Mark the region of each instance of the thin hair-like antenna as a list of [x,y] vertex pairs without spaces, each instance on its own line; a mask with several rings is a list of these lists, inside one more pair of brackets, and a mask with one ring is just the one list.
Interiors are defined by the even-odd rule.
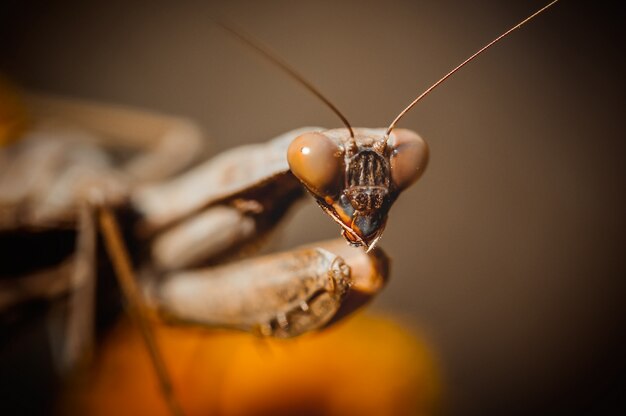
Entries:
[[321,92],[285,61],[269,48],[239,28],[235,28],[233,24],[222,21],[215,21],[216,24],[262,55],[289,75],[324,103],[338,116],[349,131],[351,138],[354,138],[354,133],[350,124],[346,118],[330,100],[324,96]]
[[423,98],[452,75],[479,55],[515,30],[520,28],[523,25],[556,3],[559,0],[554,0],[506,31],[483,47],[445,75],[422,93],[403,110],[393,121],[389,126],[385,134],[385,141],[387,141],[391,132],[396,126],[397,122]]

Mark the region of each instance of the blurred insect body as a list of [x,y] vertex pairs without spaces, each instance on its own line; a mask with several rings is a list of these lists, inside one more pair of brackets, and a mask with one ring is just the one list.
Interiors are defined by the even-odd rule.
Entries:
[[[185,283],[190,274],[206,275],[203,265],[214,264],[256,244],[275,228],[290,207],[304,195],[300,185],[290,172],[284,155],[290,142],[301,133],[315,128],[298,129],[263,144],[246,146],[229,151],[168,181],[150,179],[150,174],[140,169],[135,176],[128,173],[128,165],[137,166],[137,160],[131,159],[121,166],[116,166],[108,155],[115,152],[116,142],[94,144],[98,117],[109,126],[122,125],[116,115],[138,125],[149,120],[170,125],[165,134],[187,150],[179,164],[186,165],[202,144],[196,129],[184,120],[162,118],[146,114],[66,100],[31,96],[30,106],[42,122],[18,143],[1,151],[7,162],[3,166],[0,187],[2,220],[0,224],[6,236],[36,231],[44,238],[58,228],[71,229],[78,225],[79,201],[108,205],[133,214],[139,220],[125,222],[126,232],[137,243],[151,248],[148,255],[138,251],[132,253],[152,297],[151,304],[176,320],[239,328],[280,336],[293,336],[325,325],[339,308],[354,277],[350,276],[350,265],[326,250],[307,249],[301,254],[271,256],[257,260],[231,264],[227,271],[241,277],[231,279],[236,290],[227,291],[228,280],[212,279],[222,283],[204,292],[209,298],[199,300],[200,291],[194,294],[198,302],[207,304],[205,317],[188,318],[178,305],[176,315],[162,299],[156,282],[167,282],[168,294],[176,290],[178,280]],[[280,280],[263,282],[264,291],[290,292],[284,285],[305,285],[280,302],[258,294],[260,275],[257,267],[262,267],[264,275],[280,274]],[[220,305],[239,304],[247,308],[240,325],[238,319],[221,320],[213,299],[222,299]],[[7,306],[28,297],[28,288],[6,285]],[[152,168],[157,162],[148,158],[161,158],[160,153],[138,152],[144,166]],[[377,267],[379,253],[364,258],[371,259],[373,272],[381,274],[378,279],[384,279],[384,267]],[[294,322],[293,328],[285,330],[292,316],[307,315],[308,325]],[[335,301],[321,301],[319,290],[327,290]],[[31,296],[47,296],[39,286],[33,285]],[[73,125],[71,134],[58,124],[61,119]],[[301,305],[300,314],[289,314],[293,307],[287,305]],[[282,331],[267,330],[273,324],[281,322]],[[323,306],[307,308],[305,304],[314,300]],[[94,256],[80,251],[73,256],[78,260],[82,256]],[[69,280],[54,285],[71,288]],[[118,131],[112,137],[122,138],[127,132]],[[294,267],[292,257],[300,261],[301,267]],[[320,279],[311,287],[306,281]],[[224,272],[217,268],[216,273],[223,276]],[[61,280],[62,273],[52,275]]]
[[[69,370],[89,349],[93,335],[94,295],[98,250],[95,215],[99,213],[109,220],[101,221],[103,236],[120,276],[129,307],[140,323],[145,323],[146,305],[169,321],[241,329],[265,336],[292,337],[324,326],[362,306],[383,287],[388,271],[387,258],[380,249],[368,253],[331,242],[218,267],[208,267],[247,252],[266,237],[304,193],[300,184],[290,171],[284,154],[294,138],[315,128],[299,129],[262,144],[233,149],[166,181],[159,174],[185,169],[203,149],[198,130],[188,121],[135,111],[58,98],[30,96],[26,99],[38,123],[19,141],[0,150],[0,241],[4,257],[13,261],[3,263],[2,274],[12,278],[0,280],[0,312],[5,312],[35,299],[55,299],[69,295],[66,330],[57,347],[60,366]],[[148,325],[141,326],[172,413],[179,414],[163,364]],[[134,277],[128,258],[119,258],[124,246],[119,232],[111,233],[111,209],[115,209],[121,220],[124,235],[131,243],[130,255],[139,273]],[[45,254],[38,259],[27,254],[36,247],[53,254],[49,260]],[[167,157],[172,147],[177,147],[178,158]],[[119,154],[136,153],[135,157],[114,159]],[[141,288],[134,290],[136,276]]]

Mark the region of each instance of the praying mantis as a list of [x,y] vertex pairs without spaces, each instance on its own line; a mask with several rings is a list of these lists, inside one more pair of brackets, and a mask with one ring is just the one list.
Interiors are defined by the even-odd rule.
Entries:
[[[400,194],[420,178],[428,163],[428,148],[424,140],[413,131],[396,127],[401,118],[429,93],[474,58],[555,3],[554,1],[494,39],[414,99],[385,129],[353,128],[340,111],[290,66],[247,35],[222,23],[223,27],[276,64],[324,102],[340,118],[345,128],[328,130],[316,127],[293,130],[265,143],[232,149],[206,162],[190,167],[202,140],[192,124],[180,119],[165,119],[148,114],[34,95],[26,99],[42,120],[69,119],[72,126],[82,126],[101,134],[78,141],[73,129],[48,123],[3,152],[0,223],[6,231],[74,229],[78,232],[76,252],[57,265],[27,275],[25,281],[36,282],[25,289],[5,288],[9,305],[20,301],[20,297],[42,296],[70,289],[76,293],[77,302],[89,295],[93,259],[96,254],[96,236],[100,230],[132,312],[142,329],[166,392],[167,377],[145,317],[152,312],[173,323],[186,323],[242,329],[264,336],[287,338],[323,328],[362,306],[380,291],[388,277],[388,258],[378,246],[391,207]],[[251,249],[268,235],[307,191],[339,229],[350,246],[336,240],[282,253],[218,264]],[[108,159],[106,151],[130,146],[141,150],[140,155],[119,165]],[[47,179],[46,187],[22,174],[39,156],[53,162],[37,166],[38,176]],[[124,239],[130,239],[147,247],[128,254]],[[145,132],[126,133],[126,126],[146,125]],[[68,356],[74,356],[81,348],[75,345],[68,348]],[[105,143],[100,137],[118,138]],[[75,324],[85,329],[86,322]]]

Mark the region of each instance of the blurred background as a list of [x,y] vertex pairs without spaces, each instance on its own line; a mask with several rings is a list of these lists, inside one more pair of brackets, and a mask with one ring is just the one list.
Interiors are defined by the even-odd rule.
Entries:
[[[371,308],[396,317],[425,334],[442,367],[445,408],[450,414],[520,414],[567,411],[571,414],[604,414],[624,407],[626,357],[621,339],[625,309],[626,248],[624,134],[625,95],[623,31],[624,14],[601,4],[563,1],[485,54],[441,86],[403,119],[400,126],[417,130],[431,145],[431,161],[424,177],[401,196],[392,211],[381,245],[393,259],[391,282]],[[372,1],[86,2],[4,1],[0,18],[0,70],[15,83],[32,90],[144,108],[188,117],[198,122],[208,136],[214,153],[245,143],[261,142],[293,128],[309,125],[340,127],[333,114],[297,84],[211,23],[210,17],[225,15],[279,53],[331,99],[356,127],[386,127],[399,111],[420,92],[495,36],[545,4],[541,1],[397,1]],[[339,230],[310,200],[293,215],[280,240],[281,248],[336,236]]]

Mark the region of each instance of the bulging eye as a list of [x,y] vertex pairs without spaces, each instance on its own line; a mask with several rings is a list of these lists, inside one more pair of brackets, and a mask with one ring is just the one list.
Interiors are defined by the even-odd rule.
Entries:
[[429,151],[426,143],[418,134],[406,129],[395,129],[390,139],[389,144],[391,151],[390,163],[392,180],[397,189],[400,191],[406,188],[416,181],[421,176],[425,169],[428,162]]
[[288,149],[287,157],[290,168],[294,175],[313,193],[321,197],[331,197],[338,194],[342,184],[344,173],[344,163],[342,149],[330,139],[320,133],[306,133],[293,140]]

